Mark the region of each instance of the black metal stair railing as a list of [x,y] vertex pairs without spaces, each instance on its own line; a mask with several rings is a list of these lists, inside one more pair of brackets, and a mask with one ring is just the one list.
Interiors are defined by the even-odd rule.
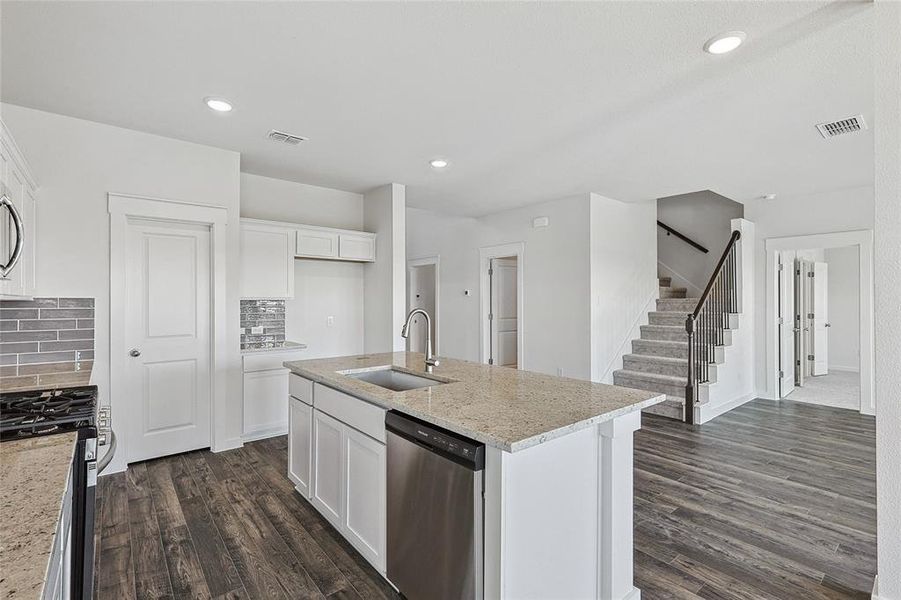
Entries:
[[687,316],[685,326],[688,337],[688,369],[685,396],[685,411],[684,420],[692,425],[695,421],[695,405],[698,400],[699,385],[710,382],[710,364],[715,361],[716,347],[724,344],[724,330],[728,328],[730,315],[738,312],[738,282],[736,245],[741,236],[740,231],[734,231],[710,279],[693,312]]

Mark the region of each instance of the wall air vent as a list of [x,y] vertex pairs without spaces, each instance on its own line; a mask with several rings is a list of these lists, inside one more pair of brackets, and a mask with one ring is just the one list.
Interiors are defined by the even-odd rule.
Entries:
[[271,140],[284,143],[290,145],[297,145],[304,141],[306,141],[308,138],[301,136],[291,134],[273,129],[269,131],[268,138]]
[[827,139],[847,134],[855,133],[866,130],[867,126],[862,115],[850,117],[833,122],[817,124],[816,127],[823,137]]

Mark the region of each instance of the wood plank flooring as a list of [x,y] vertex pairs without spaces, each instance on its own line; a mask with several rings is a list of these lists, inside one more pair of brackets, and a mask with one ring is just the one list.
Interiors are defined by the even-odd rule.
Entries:
[[[701,427],[647,415],[635,439],[635,579],[644,599],[868,598],[875,570],[875,420],[849,411],[789,402],[754,401]],[[98,599],[193,598],[279,598],[382,599],[399,597],[298,493],[287,478],[287,440],[283,437],[247,444],[244,448],[218,454],[199,451],[132,465],[127,473],[100,478],[95,593]]]

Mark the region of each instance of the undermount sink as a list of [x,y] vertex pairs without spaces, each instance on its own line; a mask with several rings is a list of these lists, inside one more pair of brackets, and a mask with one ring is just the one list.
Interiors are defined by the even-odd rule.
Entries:
[[363,381],[394,391],[404,391],[441,385],[448,382],[427,377],[415,375],[389,367],[359,371],[345,371],[340,373],[346,376]]

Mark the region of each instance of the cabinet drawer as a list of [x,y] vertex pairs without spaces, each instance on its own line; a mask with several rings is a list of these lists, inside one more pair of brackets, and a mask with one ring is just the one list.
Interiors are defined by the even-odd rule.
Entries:
[[316,383],[314,387],[314,404],[315,408],[324,412],[378,441],[385,443],[385,415],[387,410],[365,401],[343,393],[323,385]]
[[293,373],[289,374],[289,394],[293,397],[308,405],[313,406],[313,382],[298,375]]
[[335,232],[310,229],[298,229],[296,236],[296,256],[305,256],[329,258],[338,258],[338,234]]

